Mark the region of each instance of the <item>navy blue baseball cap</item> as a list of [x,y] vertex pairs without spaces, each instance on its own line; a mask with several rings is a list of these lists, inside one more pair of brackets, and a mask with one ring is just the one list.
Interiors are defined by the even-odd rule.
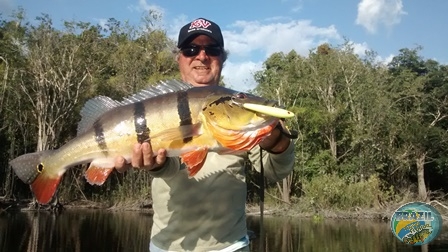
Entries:
[[212,21],[208,20],[204,18],[199,18],[182,27],[179,33],[178,42],[177,47],[180,48],[184,45],[190,42],[199,35],[204,35],[208,36],[216,41],[218,45],[224,48],[224,40],[220,28],[217,24]]

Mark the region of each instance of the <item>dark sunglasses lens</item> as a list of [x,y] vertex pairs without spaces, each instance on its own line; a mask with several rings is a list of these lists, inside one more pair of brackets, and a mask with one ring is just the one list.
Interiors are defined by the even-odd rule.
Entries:
[[207,55],[212,56],[219,56],[221,53],[221,48],[217,47],[205,47],[205,51]]
[[198,55],[200,51],[200,48],[198,47],[187,47],[182,49],[181,50],[183,55],[187,57],[190,57]]
[[192,46],[188,47],[181,49],[182,54],[187,57],[197,56],[200,52],[203,48],[205,52],[205,53],[210,56],[219,56],[221,53],[221,49],[220,47],[212,46],[199,47],[197,46]]

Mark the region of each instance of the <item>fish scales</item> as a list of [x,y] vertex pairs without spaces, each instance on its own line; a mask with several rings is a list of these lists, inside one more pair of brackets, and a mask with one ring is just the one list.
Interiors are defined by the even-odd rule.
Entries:
[[[136,141],[140,142],[141,132],[141,128],[149,128],[149,133],[144,141],[150,140],[155,151],[161,148],[169,148],[173,141],[163,141],[160,136],[153,138],[152,136],[168,128],[177,128],[178,126],[185,125],[185,106],[178,106],[177,93],[169,94],[133,104],[129,104],[106,112],[99,120],[94,123],[94,127],[90,130],[77,137],[73,142],[62,147],[50,162],[61,160],[72,162],[76,164],[82,163],[86,161],[91,162],[99,153],[104,158],[109,158],[112,166],[116,156],[121,155],[130,161],[132,152],[132,148]],[[192,100],[193,105],[191,105],[187,98],[189,115],[189,125],[198,123],[198,115],[202,108],[198,106],[197,99]],[[183,147],[188,150],[190,146],[194,146],[194,142]],[[190,107],[193,107],[194,120],[192,119]],[[142,124],[141,120],[145,120],[145,124]],[[143,108],[134,104],[143,105]],[[168,156],[174,156],[173,151],[172,154]]]

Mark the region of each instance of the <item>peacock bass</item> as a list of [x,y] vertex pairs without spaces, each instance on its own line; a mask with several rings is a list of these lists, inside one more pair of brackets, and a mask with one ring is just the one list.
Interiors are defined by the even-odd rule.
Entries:
[[[31,189],[39,203],[46,204],[52,199],[63,175],[68,169],[79,164],[91,163],[85,174],[86,180],[91,184],[102,185],[114,168],[114,161],[117,156],[122,156],[130,163],[134,143],[150,141],[154,152],[162,148],[167,150],[167,156],[178,156],[185,165],[190,177],[194,177],[202,166],[210,150],[221,154],[250,150],[268,135],[278,123],[279,118],[293,113],[275,107],[276,103],[259,97],[218,86],[196,87],[179,81],[171,80],[146,89],[119,102],[104,96],[96,97],[86,102],[81,111],[82,118],[78,125],[78,133],[76,137],[58,149],[25,154],[13,159],[10,164],[18,177],[24,182],[31,185]],[[216,167],[214,172],[224,168]],[[262,113],[265,107],[268,114]]]

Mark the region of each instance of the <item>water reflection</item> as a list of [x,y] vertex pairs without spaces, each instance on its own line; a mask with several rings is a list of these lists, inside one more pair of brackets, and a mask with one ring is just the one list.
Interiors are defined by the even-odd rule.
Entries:
[[2,214],[0,217],[0,251],[74,251],[78,252],[85,251],[148,251],[148,242],[150,238],[150,230],[152,222],[152,216],[144,213],[128,212],[88,211],[65,211],[61,214],[56,214],[45,212],[26,212]]
[[390,229],[388,222],[378,222],[366,220],[337,220],[327,219],[317,222],[309,219],[297,218],[267,217],[265,216],[263,228],[263,232],[260,236],[259,217],[253,217],[248,219],[248,224],[263,240],[257,238],[252,241],[251,247],[251,251],[282,251],[286,252],[305,251],[354,251],[377,252],[389,251],[393,252],[398,251],[417,251],[421,252],[430,251],[448,251],[448,241],[443,237],[448,233],[447,226],[443,228],[442,233],[438,239],[427,246],[417,247],[413,247],[402,243],[394,237]]
[[[58,214],[43,212],[32,212],[0,213],[0,251],[112,251],[148,251],[152,218],[150,214],[138,212],[115,212],[95,210],[68,210]],[[251,251],[283,251],[287,252],[296,251],[379,251],[448,251],[448,240],[443,237],[448,236],[446,226],[442,231],[442,235],[435,241],[425,248],[407,246],[398,241],[391,233],[387,222],[382,222],[343,220],[326,220],[315,222],[309,219],[273,217],[265,216],[263,230],[260,234],[259,217],[248,217],[248,226],[258,236],[251,242]]]

